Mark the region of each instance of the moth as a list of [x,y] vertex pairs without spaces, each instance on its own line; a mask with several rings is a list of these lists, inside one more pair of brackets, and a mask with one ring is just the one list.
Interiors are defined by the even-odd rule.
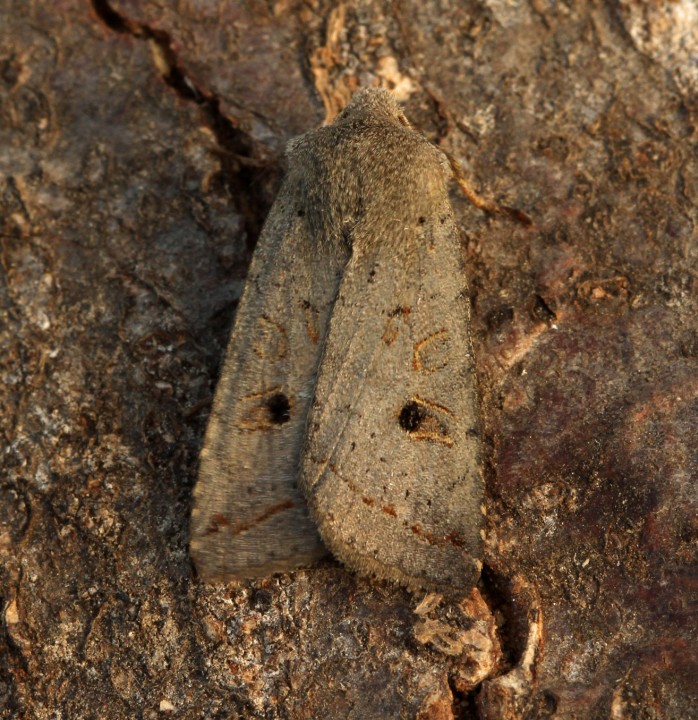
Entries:
[[386,90],[369,89],[358,92],[334,122],[292,140],[287,147],[287,174],[257,244],[235,321],[205,437],[191,520],[191,552],[200,576],[207,581],[259,576],[309,565],[330,550],[343,564],[359,573],[388,579],[406,587],[466,595],[480,574],[483,489],[478,405],[470,331],[470,306],[460,238],[446,188],[452,173],[449,159],[410,125],[397,102]]

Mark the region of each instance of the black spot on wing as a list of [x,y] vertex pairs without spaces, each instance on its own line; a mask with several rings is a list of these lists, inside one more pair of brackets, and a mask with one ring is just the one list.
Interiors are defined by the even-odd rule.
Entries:
[[411,400],[404,405],[399,415],[399,423],[401,428],[407,432],[415,432],[420,427],[427,415],[426,408],[421,404]]
[[291,409],[288,397],[283,393],[277,393],[266,399],[266,404],[270,414],[270,419],[273,424],[283,424],[289,421],[291,416],[290,411]]

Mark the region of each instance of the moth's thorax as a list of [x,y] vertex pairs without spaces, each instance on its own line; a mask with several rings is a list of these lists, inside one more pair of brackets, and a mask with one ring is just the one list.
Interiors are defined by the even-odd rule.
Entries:
[[365,112],[355,117],[339,120],[334,124],[308,133],[294,141],[288,150],[289,181],[295,183],[308,213],[311,229],[320,237],[339,236],[356,223],[362,223],[373,228],[377,236],[393,233],[396,221],[407,227],[420,224],[439,207],[448,208],[447,186],[450,170],[446,156],[412,128],[384,114],[375,115]]

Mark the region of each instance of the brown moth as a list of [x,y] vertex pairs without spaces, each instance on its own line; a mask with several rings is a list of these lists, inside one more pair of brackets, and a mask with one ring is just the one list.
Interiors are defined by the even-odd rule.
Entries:
[[309,565],[325,551],[317,533],[336,557],[359,573],[390,579],[412,589],[423,588],[465,596],[480,573],[483,490],[478,413],[467,288],[459,236],[448,198],[449,159],[410,126],[394,98],[384,90],[361,90],[332,125],[309,132],[288,144],[288,174],[261,235],[238,311],[205,440],[192,515],[191,551],[200,574],[206,580],[250,577]]

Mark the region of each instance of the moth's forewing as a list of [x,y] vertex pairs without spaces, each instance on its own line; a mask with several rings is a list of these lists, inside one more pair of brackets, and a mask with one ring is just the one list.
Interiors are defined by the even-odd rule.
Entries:
[[480,459],[479,416],[470,332],[469,305],[459,237],[447,195],[448,162],[441,153],[396,117],[399,112],[390,96],[362,95],[349,106],[345,126],[343,159],[361,179],[359,205],[363,209],[348,233],[353,255],[346,267],[332,313],[309,420],[300,481],[324,542],[340,560],[359,572],[391,579],[411,588],[430,588],[463,596],[476,581],[480,570],[483,487]]
[[308,194],[316,184],[313,168],[304,161],[305,153],[290,153],[288,174],[268,218],[254,254],[234,324],[205,436],[191,519],[191,550],[199,575],[207,581],[267,575],[308,565],[326,553],[296,482],[309,405],[312,400],[317,370],[326,329],[346,256],[328,243],[319,243],[310,226],[312,214],[307,212]]

